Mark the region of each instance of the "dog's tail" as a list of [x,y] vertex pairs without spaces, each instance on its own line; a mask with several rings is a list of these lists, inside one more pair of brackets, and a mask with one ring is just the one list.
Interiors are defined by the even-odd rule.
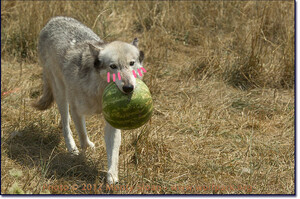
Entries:
[[44,75],[43,80],[43,94],[41,98],[37,101],[33,103],[32,104],[33,107],[39,110],[45,110],[49,108],[50,108],[54,100],[52,90],[48,81],[46,77]]

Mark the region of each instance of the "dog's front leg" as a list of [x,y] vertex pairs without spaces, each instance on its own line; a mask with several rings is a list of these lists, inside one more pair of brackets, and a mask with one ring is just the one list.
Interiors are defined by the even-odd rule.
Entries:
[[108,168],[107,181],[109,184],[113,184],[118,182],[118,169],[119,151],[121,143],[121,130],[115,128],[106,122],[105,133],[105,138],[107,155],[108,163]]

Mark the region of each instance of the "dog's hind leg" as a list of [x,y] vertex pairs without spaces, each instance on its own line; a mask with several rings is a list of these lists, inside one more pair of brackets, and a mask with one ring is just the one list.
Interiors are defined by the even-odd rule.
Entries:
[[108,168],[107,181],[109,184],[113,184],[118,182],[118,169],[119,151],[121,143],[121,130],[115,128],[106,122],[105,131],[105,138],[107,155],[108,163]]
[[78,134],[82,150],[83,150],[84,153],[88,146],[92,148],[94,151],[95,147],[94,143],[90,141],[87,135],[86,128],[85,118],[84,116],[79,114],[77,111],[76,107],[74,105],[70,104],[71,114],[73,121],[75,125],[76,130]]
[[[53,77],[53,81],[52,86],[54,90],[53,94],[58,107],[59,111],[61,115],[61,121],[62,129],[66,145],[69,152],[75,155],[79,155],[79,151],[74,140],[72,132],[70,128],[70,127],[69,106],[67,100],[65,92],[65,88],[62,82],[60,82],[57,78]],[[57,85],[60,84],[59,86]]]

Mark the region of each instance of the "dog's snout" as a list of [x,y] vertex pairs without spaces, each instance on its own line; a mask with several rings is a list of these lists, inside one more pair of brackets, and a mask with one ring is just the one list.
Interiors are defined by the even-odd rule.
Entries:
[[134,89],[133,85],[124,85],[123,87],[123,91],[126,93],[131,93],[133,90]]

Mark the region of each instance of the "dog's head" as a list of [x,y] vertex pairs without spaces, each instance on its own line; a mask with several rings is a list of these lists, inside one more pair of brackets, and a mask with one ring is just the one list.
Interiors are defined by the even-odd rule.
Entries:
[[128,94],[132,92],[136,85],[136,79],[134,71],[138,70],[140,75],[138,78],[141,78],[142,71],[139,70],[138,69],[142,67],[142,63],[144,58],[144,53],[138,49],[138,40],[139,39],[135,38],[132,43],[128,43],[119,41],[115,41],[104,45],[99,45],[91,43],[90,42],[89,47],[90,51],[93,56],[94,60],[94,67],[99,73],[102,79],[113,79],[117,85],[120,90],[124,93]]

